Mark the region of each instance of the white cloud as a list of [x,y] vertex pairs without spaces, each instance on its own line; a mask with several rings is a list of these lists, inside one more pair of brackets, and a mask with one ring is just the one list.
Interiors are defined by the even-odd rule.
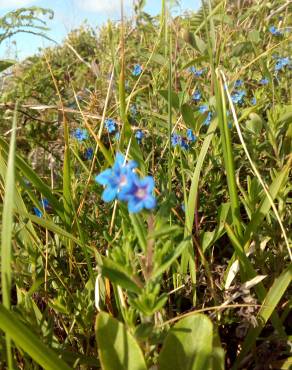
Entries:
[[27,6],[37,1],[35,0],[0,0],[0,9],[16,8],[23,7]]
[[[86,11],[90,11],[102,14],[112,15],[113,14],[119,14],[120,12],[120,0],[75,0],[76,5],[81,9]],[[124,0],[124,6],[125,8],[129,7],[132,3],[132,0]]]

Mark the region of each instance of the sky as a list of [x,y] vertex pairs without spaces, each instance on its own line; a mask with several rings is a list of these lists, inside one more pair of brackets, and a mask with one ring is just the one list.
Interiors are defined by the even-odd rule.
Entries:
[[[46,34],[58,43],[62,42],[70,30],[76,28],[86,20],[93,27],[99,27],[109,19],[118,20],[120,12],[120,0],[0,0],[0,17],[8,12],[21,7],[35,6],[52,9],[55,15],[53,20],[47,20],[47,25],[51,30]],[[39,48],[53,45],[53,43],[37,36],[26,34],[19,34],[0,44],[0,60],[5,58],[18,59],[20,60],[37,52]],[[187,10],[196,10],[200,7],[201,0],[180,0],[180,6],[175,8],[175,15]],[[161,0],[146,0],[146,5],[144,9],[148,14],[155,15],[159,14],[161,7]],[[127,16],[131,16],[133,0],[124,0],[125,12]]]

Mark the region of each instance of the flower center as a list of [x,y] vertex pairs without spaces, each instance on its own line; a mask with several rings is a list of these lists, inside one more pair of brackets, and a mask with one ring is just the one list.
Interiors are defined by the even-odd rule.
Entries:
[[127,184],[127,176],[126,175],[122,175],[120,179],[120,186],[123,186]]
[[140,199],[143,199],[146,195],[147,193],[145,188],[140,188],[136,191],[135,195]]

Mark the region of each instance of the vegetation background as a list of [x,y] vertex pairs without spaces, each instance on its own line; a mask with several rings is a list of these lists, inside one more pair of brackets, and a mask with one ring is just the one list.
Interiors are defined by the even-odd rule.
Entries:
[[[145,1],[135,1],[135,19],[109,23],[97,30],[85,25],[70,33],[61,46],[48,48],[20,63],[1,59],[0,136],[1,249],[0,367],[12,369],[162,369],[288,369],[291,365],[291,264],[292,184],[291,180],[292,146],[292,95],[291,78],[292,2],[288,0],[267,1],[247,0],[205,0],[198,12],[175,17],[171,16],[171,4],[162,0],[160,16],[154,18],[144,11]],[[10,12],[0,19],[0,43],[17,32],[25,31],[46,34],[47,25],[38,22],[54,15],[48,10],[32,7]],[[136,162],[135,175],[130,167],[127,177],[155,182],[155,189],[145,188],[127,198],[146,209],[133,213],[121,199],[122,187],[119,172],[132,164],[117,169],[117,152]],[[97,175],[112,167],[107,189],[118,179],[116,199],[108,203]],[[145,202],[155,196],[156,205]]]

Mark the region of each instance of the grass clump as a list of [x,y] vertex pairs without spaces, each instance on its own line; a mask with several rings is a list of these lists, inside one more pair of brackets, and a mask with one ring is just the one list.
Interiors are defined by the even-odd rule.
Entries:
[[84,26],[70,33],[62,45],[45,50],[13,67],[9,76],[2,75],[0,158],[2,212],[0,328],[5,335],[0,338],[0,363],[3,368],[150,369],[289,368],[289,340],[291,335],[289,289],[291,278],[291,171],[292,153],[291,36],[291,4],[281,0],[274,3],[250,1],[204,1],[199,12],[173,18],[164,0],[160,17],[152,17],[143,11],[143,1],[136,5],[136,19],[108,24],[97,30]]

